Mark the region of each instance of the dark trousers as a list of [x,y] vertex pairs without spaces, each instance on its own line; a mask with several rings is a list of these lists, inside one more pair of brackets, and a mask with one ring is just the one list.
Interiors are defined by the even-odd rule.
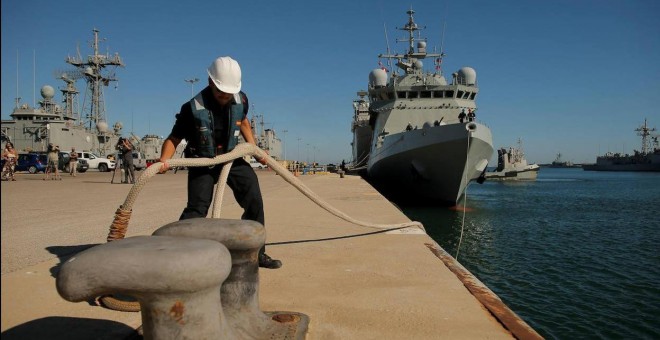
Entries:
[[[227,185],[232,189],[235,198],[238,204],[245,210],[240,219],[257,221],[265,226],[264,206],[258,181],[256,174],[249,164],[243,158],[234,159],[227,181]],[[188,200],[187,205],[180,216],[180,220],[201,217],[207,217],[215,189],[214,186],[218,181],[220,173],[224,165],[217,165],[211,168],[207,167],[193,167],[189,168],[188,177]],[[260,251],[260,255],[265,252],[265,245]]]

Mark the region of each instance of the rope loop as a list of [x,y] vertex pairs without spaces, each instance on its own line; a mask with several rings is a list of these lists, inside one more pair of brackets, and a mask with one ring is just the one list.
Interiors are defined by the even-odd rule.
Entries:
[[[124,238],[134,203],[139,193],[149,180],[160,171],[161,167],[166,164],[170,167],[195,167],[210,166],[227,163],[245,156],[251,156],[257,159],[265,159],[267,165],[304,195],[322,208],[334,215],[350,223],[373,229],[379,229],[410,227],[419,229],[425,232],[423,225],[419,222],[410,222],[395,224],[378,224],[357,220],[347,215],[326,202],[313,192],[289,171],[264,151],[255,145],[248,143],[240,143],[232,151],[212,158],[178,158],[170,159],[165,162],[157,162],[148,167],[135,182],[128,194],[124,202],[116,212],[108,237],[108,241]],[[222,170],[223,172],[216,191],[216,202],[213,211],[213,218],[219,218],[220,206],[223,197],[217,197],[218,193],[222,196],[231,163]]]

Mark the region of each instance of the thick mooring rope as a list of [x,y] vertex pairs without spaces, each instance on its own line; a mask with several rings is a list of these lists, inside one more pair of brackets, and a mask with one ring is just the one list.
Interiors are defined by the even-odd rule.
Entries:
[[[249,143],[240,143],[231,152],[211,158],[177,158],[168,160],[168,165],[173,168],[179,166],[195,167],[208,166],[231,162],[235,159],[249,155],[259,159],[265,158],[267,165],[304,195],[322,208],[334,215],[348,222],[361,226],[374,229],[381,229],[411,227],[418,228],[425,232],[423,225],[419,222],[408,222],[396,224],[379,224],[358,220],[347,215],[326,202],[313,192],[289,171],[257,146]],[[137,180],[129,192],[126,199],[117,211],[109,232],[108,241],[124,238],[132,209],[139,193],[150,178],[157,174],[164,163],[159,162],[153,164],[146,169]],[[229,163],[223,170],[216,192],[216,196],[212,216],[218,218],[226,181],[231,165]]]

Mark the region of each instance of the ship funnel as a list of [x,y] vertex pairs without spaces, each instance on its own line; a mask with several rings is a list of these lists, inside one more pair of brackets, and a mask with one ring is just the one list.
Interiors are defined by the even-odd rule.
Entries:
[[477,129],[477,124],[473,122],[467,123],[465,127],[467,131],[472,132],[476,131]]

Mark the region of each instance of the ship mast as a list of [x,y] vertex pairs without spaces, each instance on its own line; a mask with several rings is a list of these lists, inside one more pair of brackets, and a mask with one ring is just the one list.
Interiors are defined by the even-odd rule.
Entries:
[[[427,39],[422,37],[418,34],[417,39],[415,36],[415,32],[427,28],[425,27],[419,27],[414,21],[414,16],[415,11],[412,8],[406,12],[409,16],[409,21],[405,24],[403,28],[397,28],[398,30],[407,31],[408,33],[408,38],[400,39],[396,39],[396,42],[408,42],[408,52],[404,54],[388,54],[379,54],[378,58],[397,59],[398,61],[396,65],[406,73],[409,74],[417,72],[421,72],[421,70],[417,68],[416,61],[428,57],[433,57],[437,58],[436,63],[440,63],[445,54],[443,53],[427,53],[426,43]],[[415,51],[415,41],[419,41],[417,51]]]
[[649,145],[648,137],[651,135],[651,132],[656,131],[656,128],[648,128],[647,124],[647,120],[645,119],[644,123],[645,124],[634,130],[638,132],[637,134],[642,137],[642,149],[641,151],[644,155],[648,153],[651,148]]
[[[117,66],[125,67],[118,53],[113,56],[99,54],[99,30],[93,28],[94,36],[94,40],[92,46],[95,54],[88,56],[86,61],[83,61],[81,57],[67,57],[66,62],[79,68],[83,73],[88,85],[88,94],[90,99],[90,103],[85,103],[82,116],[86,120],[82,123],[90,130],[96,129],[101,133],[105,133],[108,125],[106,120],[102,86],[108,86],[110,82],[119,80],[115,78],[114,71]],[[104,68],[110,66],[114,66],[113,71],[104,73]]]

